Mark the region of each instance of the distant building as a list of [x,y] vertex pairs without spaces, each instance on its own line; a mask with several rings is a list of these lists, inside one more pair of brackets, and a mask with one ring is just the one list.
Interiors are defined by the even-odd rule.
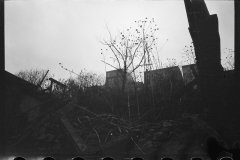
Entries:
[[[190,82],[195,79],[191,66],[193,66],[197,74],[198,74],[197,65],[195,64],[190,64],[192,65],[178,66],[177,66],[166,68],[155,70],[148,71],[144,72],[144,81],[145,85],[147,88],[151,88],[160,94],[165,94],[171,91],[171,93],[175,93],[181,88],[186,85]],[[196,88],[197,86],[193,87]]]
[[172,67],[160,69],[155,70],[147,71],[144,72],[144,83],[148,85],[154,85],[160,81],[158,80],[168,79],[170,78],[175,79],[181,81],[183,81],[182,75],[180,70],[178,66],[173,66],[175,67]]
[[151,91],[151,94],[157,95],[161,97],[168,95],[166,98],[177,92],[184,86],[183,79],[181,72],[178,66],[174,66],[174,67],[165,68],[156,70],[148,71],[144,72],[144,83],[147,90]]
[[[105,87],[108,88],[116,89],[120,89],[122,88],[123,78],[123,70],[121,69],[117,69],[119,70],[114,70],[106,72],[106,80]],[[133,79],[131,75],[132,74],[127,73],[126,86],[127,88],[127,84],[131,83],[132,81],[133,83]]]
[[166,68],[156,70],[146,71],[144,74],[144,82],[145,84],[158,83],[155,81],[157,81],[163,78],[169,78],[169,76],[173,76],[171,77],[177,80],[183,81],[184,85],[186,85],[190,82],[195,79],[193,72],[191,68],[192,65],[198,75],[198,69],[196,64],[189,64],[191,65],[177,66]]

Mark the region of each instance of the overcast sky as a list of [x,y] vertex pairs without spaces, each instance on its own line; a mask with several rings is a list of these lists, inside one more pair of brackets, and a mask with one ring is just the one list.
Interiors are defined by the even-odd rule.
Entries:
[[[51,73],[55,74],[55,78],[67,78],[71,75],[60,67],[59,62],[65,67],[78,73],[84,68],[90,71],[95,71],[101,73],[105,73],[105,65],[100,61],[104,59],[101,53],[102,48],[105,52],[106,47],[99,43],[98,38],[108,38],[108,33],[105,27],[107,22],[109,28],[113,34],[117,33],[117,29],[122,30],[133,26],[135,20],[142,20],[146,17],[155,19],[155,23],[159,26],[159,31],[157,35],[159,48],[163,47],[159,54],[163,61],[168,57],[181,61],[184,46],[189,45],[192,41],[188,29],[189,28],[184,2],[183,0],[175,1],[133,1],[92,0],[84,1],[80,0],[76,1],[60,0],[38,0],[32,1],[22,0],[20,1],[5,1],[5,69],[12,73],[22,70],[33,68],[37,68],[50,69]],[[219,21],[219,30],[221,41],[221,49],[226,48],[234,49],[234,1],[211,1],[205,0],[210,14],[217,14]],[[108,53],[103,53],[108,57],[112,54],[108,50]],[[113,68],[107,66],[107,70],[113,70]],[[170,40],[165,44],[167,39]]]

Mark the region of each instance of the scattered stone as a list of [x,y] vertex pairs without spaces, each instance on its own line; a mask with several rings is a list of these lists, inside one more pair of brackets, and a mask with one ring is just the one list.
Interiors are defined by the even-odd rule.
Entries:
[[152,147],[153,146],[153,142],[151,141],[147,141],[147,142],[144,146],[148,147]]
[[168,136],[162,132],[157,132],[159,133],[154,134],[153,140],[156,141],[162,141],[168,138]]
[[168,128],[164,127],[159,130],[162,132],[168,132],[169,131]]
[[162,143],[160,142],[154,142],[154,147],[160,147]]
[[159,124],[158,126],[158,124],[152,127],[155,129],[159,129],[163,126]]
[[98,136],[95,134],[91,134],[87,137],[90,138],[94,138]]
[[166,121],[164,122],[163,123],[163,127],[172,126],[173,126],[173,125],[172,121]]
[[152,137],[153,136],[149,133],[147,133],[145,137],[148,138]]
[[141,138],[137,141],[141,142],[147,140],[145,138]]

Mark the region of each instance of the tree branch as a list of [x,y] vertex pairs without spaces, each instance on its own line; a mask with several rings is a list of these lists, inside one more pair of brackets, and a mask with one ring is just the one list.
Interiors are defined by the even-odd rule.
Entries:
[[[134,52],[133,57],[135,57],[136,52],[142,42],[141,40]],[[132,60],[128,66],[127,68],[133,63],[133,59],[135,58],[132,58]]]
[[144,55],[143,55],[141,60],[139,64],[130,72],[130,74],[136,70],[141,64],[145,56],[146,51],[145,53],[144,51]]
[[119,69],[110,64],[102,60],[101,59],[102,62],[116,69]]

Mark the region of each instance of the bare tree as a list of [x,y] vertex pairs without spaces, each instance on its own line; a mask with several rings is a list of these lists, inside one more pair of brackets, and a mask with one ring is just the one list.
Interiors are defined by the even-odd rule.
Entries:
[[149,21],[147,17],[143,20],[135,21],[135,22],[137,26],[135,29],[129,28],[125,31],[120,32],[115,36],[114,37],[107,26],[106,28],[109,34],[109,39],[107,40],[104,39],[100,42],[110,48],[111,51],[113,56],[111,57],[114,63],[115,64],[111,64],[104,61],[103,62],[108,65],[114,68],[114,69],[118,69],[122,71],[122,83],[121,92],[124,93],[127,78],[127,74],[132,74],[132,72],[134,76],[134,80],[136,80],[135,70],[136,70],[141,66],[143,66],[145,70],[149,68],[150,63],[152,63],[151,54],[155,48],[156,44],[156,38],[155,37],[156,31],[160,29],[158,29],[156,24],[154,24],[154,19],[150,20]]
[[35,85],[45,89],[46,88],[48,84],[47,80],[50,78],[54,77],[54,75],[49,73],[49,70],[45,69],[41,69],[37,68],[36,69],[22,70],[16,73],[15,75]]
[[68,79],[73,79],[79,86],[80,88],[85,89],[86,87],[97,86],[103,86],[105,82],[105,78],[103,74],[100,74],[93,71],[88,71],[84,68],[85,69],[81,70],[79,74],[74,72],[73,70],[69,70],[68,68],[64,67],[62,63],[59,63],[59,64],[61,67],[62,68],[70,73],[70,75],[72,74],[76,75],[75,79],[74,77]]
[[167,68],[170,67],[172,67],[179,65],[178,64],[177,60],[174,58],[167,58],[167,60],[168,62],[163,65]]
[[[224,54],[226,53],[227,55],[223,60],[222,58],[222,62],[221,62],[224,69],[227,70],[234,70],[235,61],[234,60],[234,51],[232,49],[224,48],[223,50],[223,54]],[[225,52],[229,52],[227,53]]]
[[[221,61],[222,65],[225,70],[233,70],[234,68],[234,52],[233,50],[228,48],[224,48],[221,52],[223,53],[221,54],[226,54],[227,56],[223,59]],[[184,61],[182,61],[186,64],[196,64],[196,58],[194,49],[193,44],[192,42],[190,46],[185,46],[184,51],[182,54],[183,54]]]
[[104,85],[104,79],[105,79],[103,75],[99,74],[96,74],[98,73],[92,71],[88,71],[85,69],[83,70],[81,70],[81,71],[78,75],[76,79],[77,82],[81,88],[85,88],[93,86],[100,86]]
[[182,54],[184,55],[182,56],[184,59],[184,63],[187,64],[196,64],[196,58],[194,49],[193,44],[192,42],[190,46],[185,46],[184,50],[183,48],[184,52]]

